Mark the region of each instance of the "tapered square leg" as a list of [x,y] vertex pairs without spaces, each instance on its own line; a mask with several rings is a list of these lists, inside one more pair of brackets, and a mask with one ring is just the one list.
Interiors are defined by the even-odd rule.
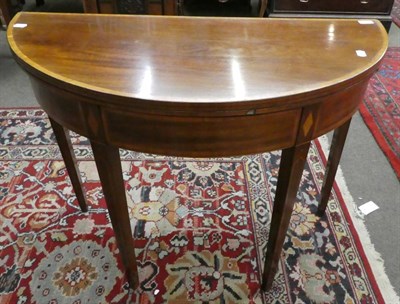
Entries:
[[126,272],[126,275],[131,288],[136,289],[139,283],[134,243],[131,230],[127,204],[120,159],[119,154],[119,148],[92,141],[91,143],[97,168],[100,178],[107,206],[118,245]]
[[282,150],[282,154],[278,180],[274,203],[270,230],[265,261],[263,276],[262,288],[265,292],[270,289],[274,280],[282,250],[283,245],[287,232],[289,224],[300,181],[309,149],[310,144],[309,142],[299,146]]
[[329,155],[326,167],[325,175],[321,191],[321,199],[320,203],[318,207],[317,215],[322,216],[324,215],[331,192],[342,153],[348,132],[351,121],[351,118],[341,126],[334,131]]
[[83,212],[86,212],[88,209],[86,200],[82,185],[81,177],[79,171],[77,163],[75,157],[69,134],[69,131],[62,126],[51,118],[49,117],[50,122],[53,130],[63,158],[68,173],[80,207]]

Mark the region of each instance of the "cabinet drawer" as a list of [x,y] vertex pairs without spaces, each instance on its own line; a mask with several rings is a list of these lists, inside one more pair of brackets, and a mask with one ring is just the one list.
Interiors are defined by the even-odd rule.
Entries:
[[393,4],[393,0],[334,0],[336,1],[328,0],[274,0],[272,6],[273,12],[310,12],[314,13],[318,12],[325,13],[365,13],[369,14],[378,13],[390,13]]

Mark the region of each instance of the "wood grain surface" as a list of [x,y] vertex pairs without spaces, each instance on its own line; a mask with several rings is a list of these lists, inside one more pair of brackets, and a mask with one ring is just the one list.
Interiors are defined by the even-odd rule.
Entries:
[[[132,99],[154,101],[172,102],[176,110],[184,109],[187,103],[205,103],[209,107],[209,103],[238,103],[281,99],[290,96],[293,100],[314,97],[334,91],[329,87],[346,86],[356,83],[365,77],[370,68],[378,63],[386,48],[387,43],[382,25],[375,20],[370,24],[361,24],[356,20],[328,20],[233,18],[101,15],[22,13],[15,18],[8,31],[8,38],[12,49],[29,70],[71,90],[82,89],[129,98],[127,102],[132,104]],[[366,57],[357,56],[356,50],[365,51]],[[23,28],[14,27],[16,23],[28,25]],[[102,100],[107,100],[107,96],[99,96]]]

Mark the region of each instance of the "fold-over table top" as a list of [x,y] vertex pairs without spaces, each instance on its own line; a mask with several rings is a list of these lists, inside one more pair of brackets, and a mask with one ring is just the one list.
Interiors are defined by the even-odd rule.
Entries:
[[76,92],[80,90],[85,94],[95,92],[105,100],[109,94],[130,100],[146,100],[158,102],[168,102],[176,105],[188,103],[210,103],[238,105],[242,102],[252,102],[263,101],[263,107],[268,106],[269,101],[274,103],[290,99],[294,102],[299,102],[333,92],[340,86],[347,87],[371,75],[376,69],[387,47],[387,35],[379,21],[373,20],[233,18],[157,16],[71,14],[44,13],[19,13],[9,25],[8,38],[11,48],[19,63],[31,73],[51,83]]

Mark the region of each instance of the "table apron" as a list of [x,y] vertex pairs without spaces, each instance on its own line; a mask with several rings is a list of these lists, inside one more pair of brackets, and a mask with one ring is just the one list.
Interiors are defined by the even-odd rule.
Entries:
[[35,77],[31,76],[31,80],[36,97],[41,106],[52,119],[69,129],[92,140],[103,143],[134,151],[174,156],[197,157],[217,157],[242,155],[259,153],[286,148],[302,144],[328,132],[340,126],[353,115],[362,99],[367,82],[363,81],[351,87],[328,96],[321,97],[318,103],[290,109],[276,107],[276,111],[257,114],[239,115],[211,116],[158,114],[153,112],[145,113],[126,108],[120,109],[114,105],[99,105],[95,99],[58,89]]

